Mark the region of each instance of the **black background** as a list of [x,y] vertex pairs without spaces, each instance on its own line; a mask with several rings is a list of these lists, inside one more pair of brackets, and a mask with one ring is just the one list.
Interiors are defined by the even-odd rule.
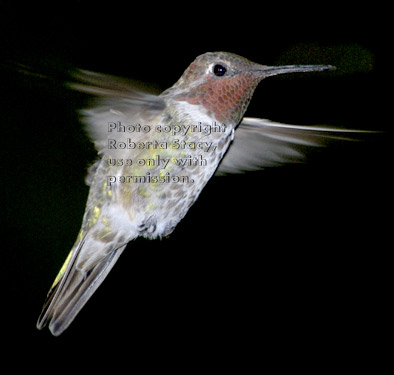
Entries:
[[[391,145],[390,123],[385,115],[382,88],[387,83],[383,52],[385,31],[381,10],[346,8],[338,3],[296,5],[219,2],[131,5],[115,2],[88,4],[79,2],[39,5],[1,3],[2,74],[1,107],[2,238],[1,281],[2,337],[11,352],[24,359],[32,352],[43,369],[49,358],[55,358],[60,366],[73,368],[78,358],[89,368],[97,363],[155,366],[190,369],[204,365],[206,359],[214,360],[214,368],[237,366],[245,373],[250,365],[319,369],[336,368],[342,360],[345,367],[375,365],[385,351],[378,343],[385,330],[387,267],[392,216]],[[275,77],[260,83],[246,115],[295,124],[327,124],[360,129],[382,130],[386,133],[370,136],[362,143],[343,143],[310,153],[307,163],[240,175],[214,178],[169,239],[151,241],[139,239],[130,244],[114,269],[67,331],[56,339],[47,330],[39,331],[34,327],[45,296],[78,233],[88,192],[84,182],[85,169],[96,155],[82,130],[76,110],[87,104],[87,97],[65,89],[60,81],[18,72],[22,65],[37,68],[43,72],[65,74],[72,66],[143,80],[162,90],[172,85],[198,54],[219,50],[230,51],[267,65],[299,63],[331,63],[341,68],[337,72]]]

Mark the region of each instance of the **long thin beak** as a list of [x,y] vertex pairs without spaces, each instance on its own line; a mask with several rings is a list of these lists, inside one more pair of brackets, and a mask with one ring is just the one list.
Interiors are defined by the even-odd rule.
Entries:
[[259,70],[264,78],[280,74],[292,73],[301,72],[311,72],[316,71],[335,70],[336,68],[330,65],[286,65],[282,66],[263,66]]

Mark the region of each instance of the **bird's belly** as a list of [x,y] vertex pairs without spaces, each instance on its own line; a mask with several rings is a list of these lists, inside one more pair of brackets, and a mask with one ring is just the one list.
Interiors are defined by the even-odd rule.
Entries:
[[226,148],[214,144],[209,152],[203,149],[197,150],[193,149],[174,152],[174,150],[167,150],[155,153],[141,154],[139,165],[124,166],[120,176],[116,176],[120,201],[132,220],[138,220],[137,227],[140,235],[150,238],[161,237],[170,234],[178,223],[185,215],[215,171]]

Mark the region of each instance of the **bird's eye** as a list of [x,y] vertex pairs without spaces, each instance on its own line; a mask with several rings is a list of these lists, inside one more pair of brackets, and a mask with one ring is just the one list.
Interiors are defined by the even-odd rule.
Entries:
[[223,76],[227,71],[226,67],[220,64],[215,64],[212,69],[214,74],[217,76]]

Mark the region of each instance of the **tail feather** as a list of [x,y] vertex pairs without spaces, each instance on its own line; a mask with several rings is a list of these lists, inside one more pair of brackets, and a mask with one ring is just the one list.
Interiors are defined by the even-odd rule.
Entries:
[[126,244],[112,251],[99,260],[94,266],[87,270],[81,269],[77,266],[80,260],[82,247],[83,249],[84,239],[73,248],[64,272],[53,286],[49,292],[44,306],[37,323],[37,328],[41,329],[49,323],[49,329],[54,336],[58,336],[68,327],[85,304],[103,281],[119,257],[126,246]]
[[74,267],[76,260],[85,242],[85,237],[74,245],[61,269],[48,293],[40,315],[37,322],[37,328],[40,329],[44,328],[52,318],[54,314],[55,309],[59,301],[61,293],[66,289],[66,283],[69,278],[68,277],[71,271]]

